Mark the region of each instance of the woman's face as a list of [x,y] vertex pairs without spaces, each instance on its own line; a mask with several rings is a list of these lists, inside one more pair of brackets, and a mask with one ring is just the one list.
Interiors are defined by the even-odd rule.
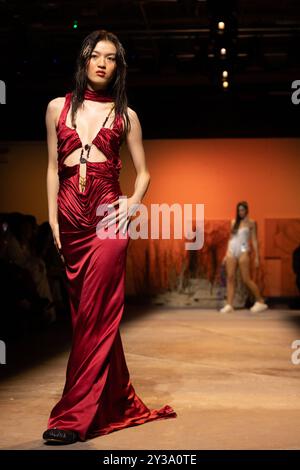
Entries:
[[239,215],[242,219],[243,218],[246,216],[247,212],[245,207],[243,206],[239,206]]
[[93,88],[98,89],[102,89],[106,88],[108,84],[113,78],[117,67],[116,60],[116,56],[117,50],[115,46],[112,42],[104,40],[100,40],[96,45],[87,64],[87,75],[88,81],[92,84]]

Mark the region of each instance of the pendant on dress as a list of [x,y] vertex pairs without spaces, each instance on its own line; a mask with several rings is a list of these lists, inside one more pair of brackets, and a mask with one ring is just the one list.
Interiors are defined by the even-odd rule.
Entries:
[[[89,156],[90,151],[91,147],[92,146],[87,144],[83,147],[85,148],[82,148],[80,158],[80,163],[85,164],[83,163],[87,163],[87,159]],[[84,150],[87,150],[87,158],[83,157],[83,154]]]

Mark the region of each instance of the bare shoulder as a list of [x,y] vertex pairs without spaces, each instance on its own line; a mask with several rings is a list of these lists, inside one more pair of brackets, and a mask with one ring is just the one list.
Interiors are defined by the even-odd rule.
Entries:
[[138,116],[136,112],[136,111],[129,107],[127,107],[128,115],[130,119],[131,122],[138,121]]
[[127,132],[127,138],[128,144],[130,141],[137,140],[141,140],[142,136],[142,129],[140,121],[138,115],[135,110],[127,106],[127,111],[130,124],[130,128]]
[[58,122],[58,119],[64,105],[65,99],[65,97],[58,97],[49,101],[47,106],[47,110],[46,112],[48,117],[54,121],[57,126]]
[[256,221],[253,219],[249,219],[249,225],[250,229],[256,229],[257,225]]
[[48,109],[52,112],[58,109],[62,108],[63,105],[65,100],[65,97],[58,97],[49,101],[47,108]]

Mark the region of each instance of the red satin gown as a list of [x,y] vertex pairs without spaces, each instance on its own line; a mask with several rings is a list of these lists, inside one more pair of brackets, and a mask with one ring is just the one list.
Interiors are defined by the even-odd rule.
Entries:
[[[86,161],[86,186],[83,192],[79,189],[79,163],[71,166],[64,163],[65,159],[76,149],[84,147],[76,130],[66,125],[66,118],[71,105],[71,92],[65,95],[65,102],[57,126],[59,190],[57,198],[59,230],[68,284],[73,334],[72,344],[67,366],[65,384],[61,398],[52,410],[48,422],[48,428],[55,428],[77,431],[81,441],[132,426],[158,419],[177,417],[176,413],[171,406],[166,405],[160,409],[150,410],[137,395],[131,381],[124,354],[119,328],[124,308],[126,254],[129,241],[128,227],[124,237],[100,239],[96,233],[97,224],[105,214],[97,216],[97,205],[115,202],[122,194],[118,179],[122,165],[119,155],[119,149],[121,145],[122,117],[117,116],[111,127],[102,127],[92,143],[106,156],[106,161]],[[113,101],[112,97],[86,89],[84,98],[99,101]]]

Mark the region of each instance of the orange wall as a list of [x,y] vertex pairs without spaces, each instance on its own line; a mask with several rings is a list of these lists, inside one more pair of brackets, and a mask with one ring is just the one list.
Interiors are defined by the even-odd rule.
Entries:
[[[249,202],[250,216],[258,222],[259,240],[263,250],[264,230],[264,220],[270,218],[300,218],[300,139],[285,138],[281,139],[259,138],[257,139],[210,139],[144,140],[144,146],[151,177],[151,183],[147,194],[143,202],[168,203],[205,203],[205,218],[210,219],[229,219],[234,217],[237,200],[245,199]],[[0,176],[1,192],[0,211],[18,211],[34,214],[40,223],[47,219],[46,175],[47,161],[47,150],[45,142],[4,142],[2,146],[1,159],[1,172]],[[123,163],[120,181],[123,192],[129,196],[133,190],[135,172],[127,149],[124,145],[120,152]]]
[[152,178],[151,187],[147,196],[147,202],[177,202],[181,203],[194,202],[200,202],[205,204],[205,214],[208,219],[217,219],[230,218],[234,216],[236,202],[241,199],[246,199],[250,205],[251,216],[259,220],[269,217],[300,217],[300,139],[196,139],[192,140],[161,140],[146,141],[145,146],[148,163]]

